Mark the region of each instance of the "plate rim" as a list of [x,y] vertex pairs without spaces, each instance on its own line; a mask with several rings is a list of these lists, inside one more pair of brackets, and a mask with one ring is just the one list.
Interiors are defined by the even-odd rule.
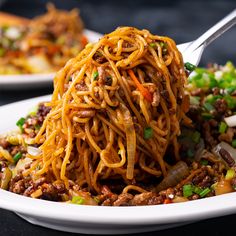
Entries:
[[[167,204],[148,206],[131,206],[127,207],[103,206],[88,206],[65,203],[34,199],[13,193],[0,189],[0,208],[16,212],[30,216],[39,217],[50,219],[55,219],[62,222],[64,221],[76,223],[77,222],[101,224],[128,225],[135,225],[140,224],[144,225],[159,224],[166,224],[184,222],[194,220],[201,220],[236,213],[236,192],[226,194],[202,199],[180,203]],[[16,102],[1,106],[0,109],[3,119],[8,119],[4,116],[4,112],[17,108],[19,109],[27,105],[28,109],[39,102],[49,100],[52,95],[46,95]],[[15,114],[18,117],[26,114]],[[0,122],[0,133],[3,128]]]

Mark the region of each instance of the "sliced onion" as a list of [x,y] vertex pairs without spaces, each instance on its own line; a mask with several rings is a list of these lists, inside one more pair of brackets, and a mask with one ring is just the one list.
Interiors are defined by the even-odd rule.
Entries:
[[224,119],[226,123],[229,127],[235,127],[236,125],[236,115],[232,115],[234,116],[225,117]]
[[42,151],[38,148],[31,146],[27,146],[27,152],[32,156],[36,156],[40,155]]
[[167,175],[162,181],[156,188],[157,193],[158,192],[161,191],[170,187],[174,187],[175,186],[182,180],[189,175],[189,169],[186,163],[182,161],[180,161],[175,165],[168,171]]
[[127,173],[126,175],[127,179],[133,179],[134,166],[135,162],[136,143],[136,135],[133,122],[132,117],[129,110],[128,109],[124,104],[120,104],[120,109],[123,115],[124,126],[126,135],[127,149],[127,162],[128,160],[127,167]]
[[215,155],[219,158],[229,167],[235,166],[236,164],[236,150],[231,146],[227,143],[226,142],[222,142],[215,146],[212,151]]

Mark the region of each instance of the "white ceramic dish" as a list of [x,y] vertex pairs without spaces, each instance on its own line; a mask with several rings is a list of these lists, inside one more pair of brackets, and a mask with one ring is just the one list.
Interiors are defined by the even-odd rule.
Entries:
[[[15,212],[29,222],[46,227],[59,230],[70,232],[93,234],[117,234],[145,232],[150,231],[173,227],[195,221],[236,213],[236,193],[232,193],[210,198],[203,199],[189,202],[154,206],[128,207],[124,207],[80,206],[71,204],[46,201],[33,199],[18,195],[2,190],[0,190],[0,208],[6,209]],[[50,95],[22,101],[0,107],[0,115],[1,119],[0,126],[0,133],[14,129],[16,121],[21,117],[27,114],[31,107],[35,106],[39,101],[49,101]]]
[[[52,84],[55,73],[50,73],[46,74],[32,74],[12,75],[0,75],[0,89],[12,89],[31,88],[35,88],[42,87],[49,84]],[[89,42],[95,42],[99,40],[102,36],[102,34],[89,30],[85,29],[84,32],[87,37]]]

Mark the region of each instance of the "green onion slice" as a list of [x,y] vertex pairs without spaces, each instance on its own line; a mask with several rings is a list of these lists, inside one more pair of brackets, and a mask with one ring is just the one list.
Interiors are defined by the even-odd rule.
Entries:
[[153,129],[150,127],[146,127],[144,130],[144,139],[148,139],[152,138],[153,134]]
[[13,158],[14,162],[17,163],[22,156],[22,154],[23,153],[19,152],[15,154]]

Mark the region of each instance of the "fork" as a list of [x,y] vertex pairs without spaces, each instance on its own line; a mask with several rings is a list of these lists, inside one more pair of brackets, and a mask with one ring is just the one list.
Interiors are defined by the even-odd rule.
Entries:
[[208,30],[202,35],[195,40],[190,42],[185,43],[178,45],[177,46],[180,52],[182,53],[184,62],[188,62],[196,66],[198,65],[201,58],[203,52],[206,47],[207,46],[213,41],[221,35],[228,30],[234,25],[236,24],[236,9],[233,10],[233,11],[221,20]]

